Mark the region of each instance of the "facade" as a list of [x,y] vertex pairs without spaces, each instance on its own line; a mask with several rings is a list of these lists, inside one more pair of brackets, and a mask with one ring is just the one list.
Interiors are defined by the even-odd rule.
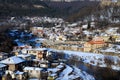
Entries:
[[38,35],[38,37],[42,37],[43,35],[43,27],[31,27],[31,30],[34,35]]
[[29,77],[31,78],[35,78],[40,79],[41,78],[40,74],[41,75],[42,68],[36,67],[25,67],[24,70],[24,72],[27,72]]
[[2,60],[8,58],[8,53],[0,52],[0,60]]
[[89,52],[94,50],[95,49],[100,48],[106,46],[106,44],[103,39],[99,37],[96,37],[94,38],[90,41],[85,43],[84,46],[84,52]]
[[7,65],[3,64],[0,63],[0,77],[4,75],[4,73],[7,69]]
[[40,48],[38,49],[31,49],[27,50],[27,53],[33,55],[37,56],[36,57],[36,59],[39,59],[46,58],[47,53],[47,49],[45,48]]
[[23,64],[25,61],[25,60],[16,56],[12,56],[14,57],[11,57],[1,61],[0,62],[1,63],[8,65],[8,70],[12,71],[19,70],[22,68]]

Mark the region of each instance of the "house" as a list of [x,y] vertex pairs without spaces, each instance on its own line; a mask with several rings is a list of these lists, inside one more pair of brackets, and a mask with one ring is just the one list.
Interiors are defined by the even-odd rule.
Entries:
[[4,52],[0,52],[0,60],[1,60],[5,59],[9,57],[9,54]]
[[118,38],[117,39],[116,37],[115,42],[120,42],[120,37]]
[[6,69],[5,74],[6,75],[2,76],[2,80],[26,80],[27,78],[27,77],[25,73],[26,72],[16,71],[11,71],[7,70]]
[[25,60],[19,57],[15,56],[11,57],[1,61],[0,62],[1,63],[8,65],[8,70],[13,71],[17,70],[21,70],[24,64]]
[[102,38],[100,37],[95,37],[90,41],[86,42],[84,45],[84,52],[94,51],[92,50],[99,48],[106,46],[106,44]]
[[19,46],[21,45],[17,46],[15,46],[14,45],[13,50],[20,50],[25,48],[26,49],[32,48],[32,46],[24,45]]
[[7,65],[0,63],[0,72],[3,71],[7,70]]
[[120,34],[118,33],[115,34],[114,33],[112,37],[115,39],[115,42],[120,42]]
[[55,80],[59,75],[66,67],[64,63],[61,63],[54,68],[48,68],[48,76],[47,80]]
[[113,28],[111,27],[109,28],[104,32],[111,35],[117,34],[116,33],[118,29],[118,27]]
[[47,80],[55,80],[57,78],[57,74],[53,73],[55,74],[50,74],[47,78]]
[[110,37],[110,35],[106,33],[101,33],[100,36],[105,42],[109,42],[108,41]]
[[59,65],[59,61],[57,60],[52,60],[51,65],[51,67],[55,68],[55,67]]
[[[32,66],[33,61],[31,60],[35,57],[33,55],[27,54],[20,54],[16,56],[22,58],[25,60],[26,60],[24,64],[26,65],[24,66]],[[28,65],[28,63],[29,63],[29,64]]]
[[38,27],[34,26],[36,27],[31,27],[31,29],[30,29],[34,35],[38,35],[40,37],[44,36],[43,35],[43,27]]
[[25,72],[17,71],[16,70],[15,75],[16,79],[19,80],[26,80],[27,78],[26,73]]
[[[1,77],[4,75],[5,71],[6,69],[7,71],[7,65],[0,63],[0,77]],[[0,79],[1,79],[2,78],[0,78]]]
[[49,66],[49,62],[46,60],[40,60],[39,63],[40,67],[43,68],[48,68]]
[[62,35],[59,36],[58,37],[57,35],[56,40],[61,41],[66,41],[66,36]]
[[92,45],[88,42],[85,42],[84,45],[84,50],[82,51],[87,52],[91,51],[91,49]]
[[30,79],[31,78],[35,78],[40,79],[41,78],[40,74],[41,75],[42,68],[36,67],[26,67],[23,69],[25,73],[26,72],[27,72]]
[[47,80],[48,74],[48,72],[46,68],[43,68],[42,72],[41,70],[41,75],[40,75],[42,80]]
[[37,56],[36,57],[36,59],[40,59],[44,58],[45,60],[47,53],[47,48],[37,48],[33,49],[27,49],[27,53],[30,54]]
[[27,54],[18,54],[17,57],[20,57],[28,61],[29,60],[31,60],[32,56],[33,55]]

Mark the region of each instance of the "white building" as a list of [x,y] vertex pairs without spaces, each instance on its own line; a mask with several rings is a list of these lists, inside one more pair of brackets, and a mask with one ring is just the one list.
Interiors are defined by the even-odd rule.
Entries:
[[41,76],[41,71],[42,69],[38,67],[25,67],[24,70],[24,72],[27,72],[29,77],[31,78],[35,78],[40,79],[41,78],[40,74]]

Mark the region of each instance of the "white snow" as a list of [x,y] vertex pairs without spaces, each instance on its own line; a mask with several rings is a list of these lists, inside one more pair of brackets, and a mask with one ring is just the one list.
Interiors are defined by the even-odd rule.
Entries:
[[68,77],[70,73],[72,73],[73,70],[70,66],[66,65],[66,67],[60,75],[61,76],[57,79],[55,80],[69,80],[69,77]]
[[31,49],[25,49],[28,50],[36,50],[43,51],[48,49],[46,48],[33,48]]
[[18,71],[14,74],[20,74],[20,75],[24,74],[24,72]]
[[[103,67],[107,67],[106,63],[105,62],[105,57],[108,57],[109,60],[113,61],[115,65],[119,63],[117,62],[120,61],[120,58],[117,56],[109,56],[100,54],[88,53],[81,52],[67,51],[62,51],[65,53],[71,55],[75,55],[82,59],[84,63],[86,63],[96,66]],[[117,71],[120,67],[120,64],[116,69]],[[99,63],[99,64],[98,65],[98,63]],[[115,69],[115,68],[114,67],[114,69]]]
[[82,71],[79,69],[75,67],[74,68],[75,73],[79,75],[81,79],[82,77],[82,80],[95,80],[95,78],[91,75],[90,75],[84,71]]
[[[68,57],[70,56],[71,57],[74,55],[75,56],[80,60],[82,60],[82,62],[93,65],[94,66],[104,67],[108,67],[107,64],[109,64],[105,62],[105,58],[106,58],[111,61],[114,62],[110,64],[112,65],[113,64],[115,67],[118,63],[119,65],[120,59],[118,56],[111,56],[100,54],[91,53],[79,52],[75,51],[61,50],[54,50],[50,49],[53,51],[60,52],[70,55]],[[120,68],[120,65],[118,66],[116,68],[114,67],[111,68],[117,70]]]
[[16,56],[24,58],[31,56],[30,54],[20,54]]
[[25,67],[24,70],[34,70],[41,71],[42,69],[43,68],[35,67]]
[[60,69],[54,68],[48,68],[48,71],[51,71],[53,73],[58,73],[56,72],[60,71]]
[[8,58],[4,60],[0,61],[0,63],[9,64],[17,64],[25,61],[25,60],[16,56],[15,56]]
[[95,80],[95,78],[84,71],[82,71],[76,67],[71,66],[73,67],[71,67],[67,65],[66,64],[66,68],[61,72],[59,76],[56,80],[76,80],[78,77],[78,79],[87,80]]
[[0,63],[0,68],[4,67],[8,66],[7,65]]
[[103,52],[110,52],[120,54],[120,45],[111,45],[113,46],[106,48],[108,49],[103,49],[99,51]]
[[112,69],[120,71],[118,70],[120,70],[120,66],[118,66],[112,65],[112,67],[111,65]]

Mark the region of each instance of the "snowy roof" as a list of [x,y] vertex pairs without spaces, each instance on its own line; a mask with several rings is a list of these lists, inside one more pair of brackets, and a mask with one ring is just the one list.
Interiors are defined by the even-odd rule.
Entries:
[[33,48],[31,49],[26,49],[29,50],[38,50],[43,51],[48,49],[46,48]]
[[60,69],[64,67],[63,65],[58,65],[56,68]]
[[21,42],[17,39],[15,40],[14,40],[17,44],[18,46],[22,47],[27,46],[25,44]]
[[20,75],[24,74],[24,72],[16,71],[15,75],[16,74],[20,74]]
[[19,57],[15,56],[8,58],[4,60],[0,61],[0,63],[9,64],[18,64],[25,61],[25,60]]
[[25,67],[24,70],[37,70],[41,71],[42,69],[43,68],[35,67]]
[[15,32],[19,30],[11,30],[11,32]]
[[89,35],[93,33],[91,32],[86,30],[82,32],[85,33],[83,34]]
[[27,79],[30,80],[40,80],[36,78],[30,78],[32,79]]
[[24,58],[31,56],[30,54],[20,54],[16,56]]
[[0,64],[0,68],[5,67],[6,67],[6,65],[1,63]]
[[[66,67],[61,74],[61,75],[65,75],[68,76],[73,70],[71,67],[66,65]],[[63,76],[63,78],[64,78],[64,77]]]
[[50,74],[50,76],[57,76],[57,74],[53,73],[54,74]]
[[50,69],[52,68],[48,68],[48,71],[50,71],[54,73],[58,73],[56,72],[60,71],[60,69],[54,68]]
[[91,44],[104,44],[105,43],[103,39],[99,37],[95,37],[96,38],[92,38],[94,39],[88,42]]

